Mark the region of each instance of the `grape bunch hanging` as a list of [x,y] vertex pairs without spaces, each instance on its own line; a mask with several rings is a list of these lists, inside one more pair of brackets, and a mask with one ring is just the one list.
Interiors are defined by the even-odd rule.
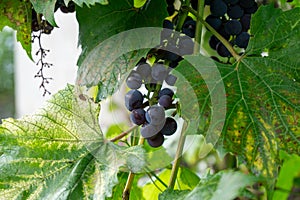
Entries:
[[[136,69],[132,70],[126,80],[127,86],[131,89],[125,96],[125,105],[128,110],[131,111],[130,118],[133,123],[137,125],[141,125],[141,135],[146,139],[150,146],[154,147],[158,147],[162,145],[164,141],[164,137],[172,135],[177,131],[177,122],[171,117],[166,117],[165,110],[171,109],[176,107],[174,100],[174,92],[169,88],[162,88],[162,83],[165,82],[170,86],[174,85],[177,79],[174,75],[170,74],[170,68],[161,63],[154,63],[151,67],[144,59],[137,65]],[[143,84],[147,92],[145,95],[139,90]]]
[[[250,25],[251,15],[257,11],[258,7],[257,3],[253,0],[206,0],[205,4],[210,6],[210,10],[211,14],[206,17],[206,22],[210,25],[221,35],[233,45],[243,49],[247,48],[250,37],[248,30],[250,29]],[[216,50],[218,54],[222,57],[231,57],[230,53],[224,45],[220,41],[216,36],[212,35],[209,40],[209,44],[212,49]],[[192,1],[192,7],[195,8],[198,1]]]

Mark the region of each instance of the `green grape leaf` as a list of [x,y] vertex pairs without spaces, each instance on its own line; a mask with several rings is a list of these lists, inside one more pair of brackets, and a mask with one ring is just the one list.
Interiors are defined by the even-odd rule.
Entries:
[[31,6],[30,2],[26,1],[15,1],[3,0],[5,1],[1,1],[0,8],[0,31],[6,26],[8,26],[17,31],[17,39],[21,44],[23,48],[26,52],[29,58],[32,59],[31,50]]
[[[76,15],[79,25],[79,42],[82,48],[82,52],[78,62],[78,65],[81,67],[82,62],[90,51],[94,48],[100,43],[106,39],[118,33],[131,29],[141,27],[161,27],[163,19],[167,16],[166,5],[165,1],[150,1],[146,7],[140,8],[134,8],[133,0],[125,1],[120,0],[118,1],[113,1],[108,5],[97,5],[90,8],[86,7],[76,9]],[[110,54],[111,52],[106,51],[106,54]],[[129,41],[134,42],[134,39]],[[103,49],[99,50],[103,52]]]
[[174,190],[168,189],[164,191],[160,194],[159,195],[159,200],[167,200],[182,199],[185,195],[189,193],[189,190]]
[[288,199],[290,191],[292,190],[294,179],[300,175],[300,158],[298,155],[294,154],[288,154],[287,152],[281,151],[280,153],[280,157],[283,161],[283,163],[280,169],[280,171],[276,184],[276,189],[274,193],[273,199]]
[[199,199],[220,200],[218,199],[226,200],[230,200],[235,198],[239,196],[241,192],[245,187],[255,183],[256,179],[253,177],[244,174],[240,172],[222,171],[218,173],[201,180],[197,186],[188,194],[183,194],[183,197],[178,199],[190,200]]
[[33,115],[27,116],[17,120],[13,119],[8,119],[4,120],[0,127],[0,195],[5,199],[53,199],[69,199],[72,197],[83,199],[94,195],[98,199],[103,199],[107,196],[111,196],[113,187],[118,183],[117,175],[120,168],[136,172],[142,170],[145,163],[144,150],[141,146],[129,147],[131,148],[120,147],[108,141],[103,136],[98,121],[98,117],[100,110],[99,104],[96,104],[82,94],[77,93],[73,86],[68,85],[67,88],[55,94],[45,107]]
[[[195,173],[186,168],[182,167],[180,167],[178,171],[175,185],[174,189],[177,190],[191,190],[198,184],[200,179],[199,178]],[[166,189],[164,185],[159,181],[155,179],[154,183],[150,182],[145,185],[142,189],[143,193],[143,197],[146,199],[158,199],[159,195],[162,192],[160,191]],[[169,169],[164,169],[158,176],[163,182],[167,184],[169,181],[171,174],[171,170]]]
[[[186,114],[187,119],[199,120],[199,133],[205,134],[210,133],[209,125],[217,126],[212,116],[219,115],[221,110],[226,110],[226,118],[222,133],[218,142],[220,151],[229,151],[237,155],[240,163],[247,163],[253,173],[269,177],[269,187],[274,187],[274,182],[279,164],[278,150],[282,149],[290,153],[300,154],[300,126],[299,122],[300,114],[300,60],[297,53],[300,49],[300,9],[296,8],[285,12],[270,6],[262,6],[252,18],[251,27],[251,38],[245,54],[242,59],[231,65],[216,62],[213,66],[204,56],[187,56],[177,69],[178,73],[183,74],[185,78],[191,85],[193,90],[180,88],[179,93],[188,94],[192,92],[196,94],[199,104],[199,119]],[[204,70],[217,68],[220,74],[218,79],[216,73],[206,74]],[[224,85],[226,94],[219,95],[220,90],[216,89],[220,83]],[[225,100],[226,106],[217,110],[213,108]],[[206,136],[206,142],[215,141]],[[203,69],[204,73],[196,72],[198,68]],[[217,132],[209,135],[215,137],[219,136]],[[195,104],[188,104],[182,106],[192,106]],[[266,56],[261,56],[264,51]],[[181,98],[191,98],[182,96]]]

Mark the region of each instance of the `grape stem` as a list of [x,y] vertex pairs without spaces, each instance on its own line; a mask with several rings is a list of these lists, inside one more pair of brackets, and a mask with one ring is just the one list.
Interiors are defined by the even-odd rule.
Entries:
[[199,21],[204,25],[206,26],[208,30],[220,40],[228,50],[234,58],[238,61],[241,59],[241,56],[236,53],[236,52],[233,48],[231,44],[222,36],[211,26],[204,20],[203,19],[203,18],[198,15],[197,11],[187,6],[185,6],[181,9],[186,10],[187,10],[197,17],[197,22]]
[[[180,9],[179,15],[177,16],[179,16],[178,19],[179,19],[175,29],[176,31],[180,31],[181,30],[186,18],[188,15],[188,11],[187,11]],[[190,0],[186,0],[185,2],[181,1],[180,1],[183,7],[185,5],[188,6],[189,6],[190,2]]]
[[135,125],[131,127],[127,130],[121,133],[115,137],[109,140],[111,142],[115,142],[121,139],[127,135],[139,126]]
[[[122,200],[129,200],[130,195],[130,191],[133,183],[135,174],[133,172],[129,172],[129,173],[125,187],[123,191],[122,198]],[[144,143],[145,139],[146,138],[140,137],[138,145],[142,145]]]
[[[202,22],[201,24],[199,20],[196,21],[195,39],[194,51],[194,55],[196,55],[200,53],[201,42],[202,32],[202,26],[203,28]],[[204,12],[204,8],[205,4],[203,3],[206,1],[202,0],[198,0],[198,4],[197,13],[198,18],[204,19],[203,18]]]
[[177,175],[179,168],[180,163],[184,145],[186,137],[185,133],[187,126],[187,125],[186,121],[184,121],[180,136],[178,145],[176,153],[174,162],[172,167],[171,176],[169,181],[169,185],[168,187],[173,190],[175,185],[175,180],[176,182]]

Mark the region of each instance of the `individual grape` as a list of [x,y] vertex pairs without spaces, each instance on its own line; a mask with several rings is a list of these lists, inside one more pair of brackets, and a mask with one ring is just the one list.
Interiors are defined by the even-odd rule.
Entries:
[[166,60],[172,61],[176,61],[180,56],[179,54],[178,56],[178,49],[177,49],[174,47],[168,47],[167,49],[169,50],[166,50],[163,58]]
[[177,61],[172,61],[169,63],[169,67],[172,68],[176,68],[178,66],[179,62]]
[[240,1],[238,0],[224,0],[225,3],[232,5],[236,4]]
[[224,15],[227,11],[227,5],[221,0],[216,0],[212,1],[210,8],[211,14],[217,17],[220,17]]
[[160,131],[156,129],[158,128],[157,127],[151,124],[147,124],[143,126],[142,126],[140,130],[142,136],[147,139],[148,138],[152,138]]
[[245,48],[249,45],[248,44],[250,37],[249,33],[245,32],[243,32],[237,36],[235,40],[235,44],[239,47],[241,48]]
[[173,86],[175,85],[177,78],[177,77],[171,74],[169,74],[166,78],[165,80],[168,85]]
[[227,40],[230,38],[230,34],[228,34],[225,30],[225,28],[223,24],[220,29],[219,28],[218,33],[222,36]]
[[238,20],[234,19],[229,21],[224,25],[225,32],[230,35],[238,35],[242,30],[242,26],[240,22]]
[[165,119],[165,109],[161,106],[155,105],[153,106],[152,106],[147,110],[146,115],[149,115],[147,116],[146,117],[148,122],[153,125],[162,125],[160,124],[164,123]]
[[127,78],[126,81],[127,86],[131,89],[137,89],[141,87],[142,83],[142,78],[139,73],[138,73],[134,71],[132,71]]
[[160,97],[158,101],[159,105],[163,106],[166,110],[168,108],[172,105],[172,101],[173,101],[171,97],[167,95],[164,95]]
[[37,20],[32,20],[31,27],[32,31],[36,32],[40,30],[40,27]]
[[160,130],[160,134],[161,133],[164,135],[168,136],[172,135],[176,132],[177,128],[177,123],[173,118],[169,117],[168,118],[167,116],[166,121],[163,128]]
[[175,9],[174,5],[168,5],[167,7],[167,11],[169,15],[173,15],[175,11]]
[[130,91],[126,93],[125,98],[125,105],[128,110],[131,111],[134,109],[137,109],[142,107],[144,97],[143,96],[141,92],[137,90],[130,90]]
[[239,3],[241,6],[241,7],[245,8],[249,8],[253,6],[255,3],[255,1],[253,0],[240,0]]
[[218,54],[222,57],[230,57],[231,55],[227,48],[220,42],[219,42],[216,47],[216,50]]
[[214,15],[210,15],[206,17],[205,21],[216,30],[217,30],[221,27],[222,23],[222,20],[218,17],[212,16]]
[[179,49],[179,53],[181,56],[185,55],[189,55],[193,53],[194,46],[194,42],[193,41],[190,37],[186,36],[181,36],[179,39],[178,47]]
[[250,28],[251,15],[249,14],[245,14],[240,18],[240,22],[242,26],[242,31],[246,31],[245,32],[249,30]]
[[166,77],[168,73],[164,65],[163,64],[155,63],[153,67],[152,66],[152,70],[151,74],[154,80],[162,82]]
[[151,70],[152,72],[151,66],[147,63],[141,63],[137,66],[136,71],[142,78],[143,79],[145,80],[151,77]]
[[71,13],[75,12],[75,3],[73,1],[69,1],[67,8],[68,8],[68,12]]
[[167,88],[163,88],[165,89],[160,90],[158,95],[158,99],[159,98],[164,95],[167,95],[171,97],[172,98],[174,94],[174,93],[171,89]]
[[162,145],[164,141],[164,136],[160,133],[159,133],[153,138],[151,138],[147,139],[148,144],[152,147],[156,148],[162,146]]
[[163,28],[169,29],[173,30],[171,29],[174,29],[174,24],[169,20],[164,20],[163,23]]
[[136,109],[132,110],[131,114],[130,115],[130,119],[134,124],[139,125],[144,124],[146,120],[145,117],[145,110],[141,108],[140,109]]
[[232,5],[234,6],[230,6],[227,12],[228,16],[233,19],[238,19],[242,17],[244,13],[244,10],[238,5]]
[[173,5],[175,1],[176,0],[166,0],[167,5]]
[[249,8],[245,8],[244,11],[245,9],[245,13],[249,14],[253,14],[254,13],[258,10],[258,6],[256,2],[255,2],[253,6]]
[[197,21],[191,20],[186,20],[184,24],[183,23],[182,32],[183,33],[192,38],[196,37],[195,36],[196,22]]
[[217,45],[220,41],[221,40],[217,39],[217,37],[213,35],[212,35],[209,40],[209,44],[212,49],[216,50]]

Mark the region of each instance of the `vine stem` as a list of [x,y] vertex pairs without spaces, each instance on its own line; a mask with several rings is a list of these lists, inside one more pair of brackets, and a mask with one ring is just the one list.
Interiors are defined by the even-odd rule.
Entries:
[[139,126],[135,125],[129,128],[129,129],[125,131],[113,138],[108,141],[112,142],[115,142],[121,139],[127,135]]
[[228,50],[234,58],[238,61],[241,59],[241,56],[237,54],[235,50],[233,48],[231,44],[222,36],[211,26],[204,20],[198,14],[195,10],[187,6],[184,6],[183,9],[186,10],[187,10],[197,17],[197,21],[199,21],[208,28],[208,30],[220,40]]
[[175,157],[174,163],[172,167],[171,176],[169,181],[169,185],[168,187],[173,190],[175,185],[175,180],[176,182],[177,175],[179,168],[180,163],[183,150],[184,145],[186,138],[185,131],[187,127],[187,125],[186,121],[184,121],[180,136],[178,145]]
[[[195,55],[199,54],[200,52],[202,32],[202,26],[203,28],[202,22],[201,24],[199,20],[197,20],[196,24],[195,37],[194,54]],[[197,18],[199,18],[203,19],[204,12],[204,8],[205,4],[203,3],[206,1],[202,0],[198,0],[197,16]]]
[[[123,191],[122,198],[122,200],[129,200],[131,187],[132,187],[132,184],[134,180],[135,174],[131,172],[130,172],[128,176],[127,181],[125,187]],[[138,145],[142,145],[144,143],[145,139],[146,138],[140,137]]]

